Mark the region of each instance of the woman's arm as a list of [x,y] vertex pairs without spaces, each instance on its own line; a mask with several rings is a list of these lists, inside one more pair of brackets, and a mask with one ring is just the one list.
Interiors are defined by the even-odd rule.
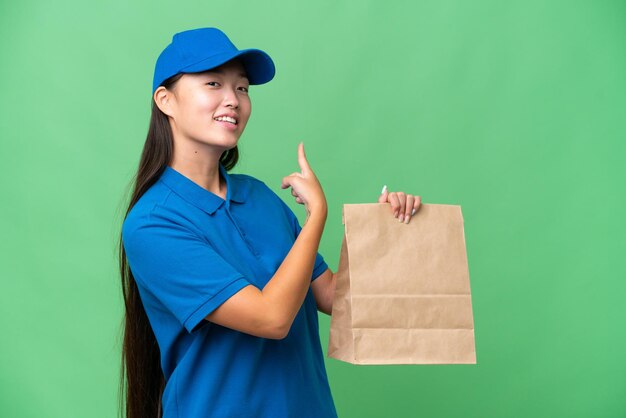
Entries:
[[260,337],[276,339],[283,339],[288,333],[292,323],[303,302],[310,285],[315,260],[326,219],[326,208],[321,208],[311,213],[290,251],[274,275],[262,290],[251,285],[245,287],[231,297],[205,318],[210,321],[226,327]]
[[226,327],[264,338],[282,339],[287,335],[311,285],[311,278],[320,242],[327,216],[327,203],[321,185],[309,165],[304,152],[304,147],[301,142],[298,147],[298,160],[302,172],[292,174],[283,178],[281,188],[291,187],[297,202],[305,204],[307,215],[307,219],[291,249],[272,278],[261,290],[251,285],[243,288],[223,303],[205,318],[210,321]]
[[332,312],[332,307],[336,282],[335,274],[329,268],[325,271],[310,284],[317,304],[318,310],[330,316]]

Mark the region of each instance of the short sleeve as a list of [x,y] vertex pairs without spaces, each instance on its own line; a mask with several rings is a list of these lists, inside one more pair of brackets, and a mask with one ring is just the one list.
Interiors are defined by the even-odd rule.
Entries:
[[153,213],[141,222],[123,226],[122,237],[128,263],[138,285],[144,287],[146,293],[157,300],[191,333],[203,319],[220,305],[244,287],[251,284],[246,278],[222,257],[204,240],[192,231]]
[[[276,195],[276,196],[281,203],[284,210],[289,219],[292,226],[293,227],[294,239],[297,238],[301,231],[301,226],[295,214],[291,209],[280,197]],[[313,281],[329,268],[322,255],[318,250],[316,257],[312,275],[312,281]]]

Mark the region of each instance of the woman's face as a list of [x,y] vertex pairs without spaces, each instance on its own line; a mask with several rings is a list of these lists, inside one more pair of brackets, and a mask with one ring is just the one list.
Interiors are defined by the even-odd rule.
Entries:
[[243,132],[251,112],[251,102],[248,93],[249,84],[244,67],[238,60],[232,60],[211,70],[200,73],[187,73],[180,78],[172,89],[173,96],[166,112],[171,118],[170,123],[176,140],[183,139],[199,142],[225,149],[230,149],[237,145],[237,141]]

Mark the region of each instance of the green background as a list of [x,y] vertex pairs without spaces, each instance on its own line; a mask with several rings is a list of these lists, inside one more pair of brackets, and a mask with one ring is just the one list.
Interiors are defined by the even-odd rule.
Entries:
[[[356,366],[325,359],[339,417],[626,417],[626,273],[624,265],[626,150],[626,3],[622,1],[297,1],[178,1],[42,1],[0,2],[0,177],[2,184],[0,262],[0,417],[112,417],[116,416],[122,307],[116,248],[128,190],[147,133],[154,61],[176,31],[205,26],[220,26],[239,48],[258,47],[272,55],[278,69],[273,82],[250,88],[254,111],[240,142],[241,161],[235,170],[263,179],[304,219],[304,210],[280,184],[282,177],[297,170],[297,144],[301,140],[327,195],[330,214],[319,251],[336,271],[342,235],[341,204],[375,202],[382,187],[422,196],[424,203],[461,204],[464,217],[475,323],[478,365]],[[327,349],[329,318],[320,313],[322,346]]]

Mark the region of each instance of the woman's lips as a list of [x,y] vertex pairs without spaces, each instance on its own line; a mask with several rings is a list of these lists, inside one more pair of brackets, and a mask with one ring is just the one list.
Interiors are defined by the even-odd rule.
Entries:
[[231,131],[235,131],[236,130],[238,125],[223,121],[215,121],[218,125],[226,129]]

